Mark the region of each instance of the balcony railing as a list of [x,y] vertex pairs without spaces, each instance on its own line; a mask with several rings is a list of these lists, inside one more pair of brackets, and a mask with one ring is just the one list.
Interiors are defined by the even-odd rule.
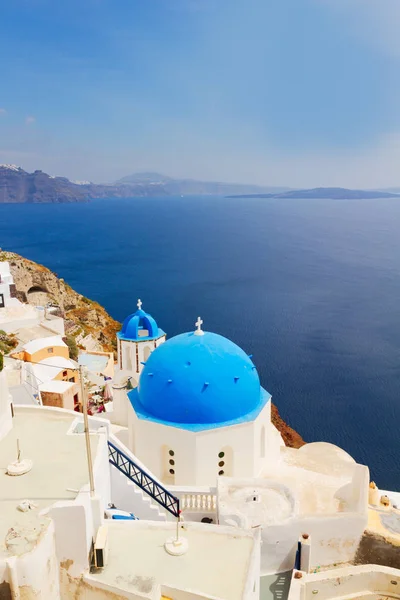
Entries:
[[172,489],[172,491],[180,500],[180,504],[181,512],[190,512],[217,513],[217,501],[216,488],[211,487],[195,488],[188,486],[181,487],[177,486]]

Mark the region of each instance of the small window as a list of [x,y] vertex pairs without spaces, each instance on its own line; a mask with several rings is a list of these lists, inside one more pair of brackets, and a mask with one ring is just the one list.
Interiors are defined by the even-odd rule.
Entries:
[[63,371],[63,377],[67,377],[68,373],[68,371]]
[[169,472],[171,475],[174,475],[175,473],[174,469],[170,469]]
[[218,474],[219,476],[223,476],[224,475],[224,471],[222,470],[220,470]]
[[69,382],[75,383],[75,379],[76,378],[73,377],[69,378]]
[[49,348],[47,349],[48,353],[54,353],[54,348]]
[[223,452],[221,452],[218,454],[219,458],[223,458],[225,455],[225,453]]
[[173,450],[169,450],[169,454],[170,456],[174,456],[174,451]]
[[170,459],[169,462],[169,464],[173,466],[174,464],[175,466],[175,461],[172,459]]
[[219,467],[223,467],[225,465],[224,461],[221,461],[218,463]]

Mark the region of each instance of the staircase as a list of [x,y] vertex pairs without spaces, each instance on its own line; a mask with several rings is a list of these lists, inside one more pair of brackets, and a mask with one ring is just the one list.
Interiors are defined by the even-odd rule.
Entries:
[[180,514],[179,499],[174,496],[159,483],[131,458],[114,444],[109,441],[109,460],[111,467],[111,477],[112,499],[119,509],[131,512],[141,519],[161,521],[167,520],[167,512],[177,518]]

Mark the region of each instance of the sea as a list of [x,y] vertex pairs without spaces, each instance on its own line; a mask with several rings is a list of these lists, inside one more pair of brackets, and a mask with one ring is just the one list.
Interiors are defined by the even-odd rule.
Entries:
[[204,320],[203,328],[228,337],[253,356],[263,386],[270,392],[283,418],[309,442],[320,440],[339,445],[358,461],[369,466],[372,478],[381,489],[400,490],[400,202],[396,199],[362,200],[231,199],[217,197],[104,199],[81,204],[0,204],[0,248],[13,251],[49,267],[79,292],[101,303],[119,322],[135,310],[138,297],[169,337],[193,329],[198,315]]

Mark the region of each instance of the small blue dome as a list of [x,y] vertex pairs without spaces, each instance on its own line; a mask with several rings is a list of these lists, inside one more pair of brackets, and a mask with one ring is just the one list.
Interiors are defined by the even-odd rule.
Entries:
[[129,393],[129,397],[134,408],[139,417],[146,418],[182,426],[193,424],[213,426],[241,419],[250,420],[250,416],[255,417],[270,397],[261,387],[257,370],[246,353],[234,343],[224,337],[214,333],[204,332],[200,336],[192,332],[179,335],[160,345],[149,357],[141,374],[138,388]]
[[136,312],[130,315],[124,320],[121,331],[117,334],[120,339],[131,341],[139,341],[147,339],[156,339],[165,334],[158,326],[153,317],[140,308]]

